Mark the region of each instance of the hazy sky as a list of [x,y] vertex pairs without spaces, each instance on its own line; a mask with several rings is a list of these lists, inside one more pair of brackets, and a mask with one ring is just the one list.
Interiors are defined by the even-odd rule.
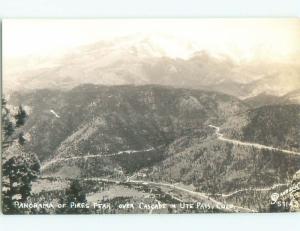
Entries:
[[[101,40],[109,40],[113,38],[141,34],[145,34],[155,36],[163,34],[176,39],[187,41],[195,45],[195,49],[202,49],[219,53],[226,53],[236,57],[250,58],[254,56],[261,55],[267,58],[275,57],[279,58],[287,56],[300,51],[300,19],[109,19],[87,20],[28,20],[20,19],[14,20],[10,19],[3,22],[3,49],[4,59],[13,59],[30,55],[39,56],[49,56],[66,51],[78,46],[95,42]],[[174,56],[182,57],[186,55],[184,51],[178,47],[172,47]]]

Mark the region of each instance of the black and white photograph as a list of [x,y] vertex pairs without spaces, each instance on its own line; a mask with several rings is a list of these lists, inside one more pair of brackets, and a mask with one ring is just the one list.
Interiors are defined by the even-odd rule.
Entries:
[[124,19],[5,19],[2,23],[2,180],[2,213],[9,214],[185,214],[220,213],[285,213],[300,212],[300,20],[295,18],[236,18]]

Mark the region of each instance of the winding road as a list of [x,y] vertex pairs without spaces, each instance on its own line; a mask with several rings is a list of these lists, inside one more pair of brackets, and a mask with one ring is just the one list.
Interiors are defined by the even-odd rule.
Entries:
[[[217,206],[231,212],[255,212],[257,211],[246,208],[234,205],[227,207],[224,203],[212,198],[207,194],[190,190],[176,185],[168,183],[147,181],[135,180],[132,179],[135,175],[127,178],[126,182],[133,184],[138,184],[154,186],[165,187],[187,193],[190,195],[200,199],[203,199],[211,202]],[[279,151],[284,153],[296,155],[300,155],[300,152],[293,151],[277,148],[256,143],[245,142],[224,137],[224,135],[220,133],[220,128],[213,125],[209,125],[209,127],[214,128],[218,139],[223,141],[237,145],[252,147],[260,149],[265,149],[275,151]],[[54,164],[72,160],[85,159],[92,158],[105,157],[109,157],[127,154],[132,154],[140,152],[148,152],[154,150],[154,148],[150,148],[142,150],[130,150],[120,151],[116,153],[103,155],[104,154],[90,155],[82,156],[65,158],[55,159],[46,163],[40,169],[44,170],[48,167]],[[255,189],[255,188],[244,189],[238,190],[228,194],[218,194],[225,198],[244,191],[268,191],[280,186],[284,186],[288,184],[277,184],[270,187],[262,188]],[[109,182],[118,184],[121,181],[102,178],[86,178],[83,180],[93,180],[98,181]]]
[[[154,150],[154,147],[142,150],[130,150],[120,151],[116,153],[108,154],[102,155],[104,154],[87,155],[83,156],[79,156],[64,158],[54,159],[46,163],[41,166],[41,170],[45,170],[48,167],[56,163],[66,162],[66,161],[82,159],[87,160],[85,159],[92,158],[98,158],[109,157],[126,154],[132,154],[140,152],[148,152]],[[215,129],[215,135],[216,133],[218,139],[223,141],[237,145],[252,147],[260,149],[265,149],[269,150],[282,152],[284,153],[296,155],[300,155],[300,152],[299,152],[288,150],[277,148],[256,143],[246,142],[241,141],[224,137],[224,136],[220,131],[220,127],[219,127],[212,125],[207,125],[210,127]]]
[[[153,186],[166,187],[171,189],[175,189],[179,191],[184,192],[199,199],[206,200],[212,202],[216,207],[221,208],[227,211],[232,212],[257,212],[257,211],[242,207],[230,204],[230,207],[229,205],[212,198],[206,194],[205,193],[197,192],[178,186],[174,184],[159,182],[146,181],[136,180],[132,180],[130,179],[126,181],[128,183],[146,185]],[[115,183],[117,184],[121,182],[119,181],[110,179],[100,178],[86,178],[83,180],[87,181],[90,180],[107,182],[111,183]]]
[[237,145],[252,147],[260,149],[265,149],[273,151],[277,151],[289,154],[296,155],[300,155],[300,152],[299,152],[288,150],[277,148],[256,143],[246,142],[241,141],[224,137],[225,136],[221,133],[220,132],[220,127],[219,127],[212,125],[207,125],[210,127],[215,129],[215,134],[216,134],[218,139],[223,141]]
[[216,195],[224,197],[224,198],[232,196],[241,192],[252,191],[260,192],[269,191],[277,188],[283,186],[287,186],[290,184],[286,183],[282,183],[278,184],[274,184],[273,186],[262,188],[250,188],[237,190],[233,192],[226,194],[214,194]]
[[108,154],[97,154],[93,155],[77,156],[73,157],[63,158],[54,159],[42,165],[41,168],[42,171],[46,169],[48,167],[54,164],[63,162],[75,160],[79,160],[81,159],[86,160],[90,158],[97,158],[110,157],[127,154],[132,154],[140,152],[149,152],[154,150],[154,148],[152,146],[151,148],[140,150],[128,150],[120,151],[116,153]]

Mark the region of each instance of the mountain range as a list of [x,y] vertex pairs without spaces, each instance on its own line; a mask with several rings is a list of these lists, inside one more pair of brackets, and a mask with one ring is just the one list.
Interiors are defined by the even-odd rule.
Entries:
[[194,185],[198,190],[213,193],[230,191],[248,187],[263,187],[288,181],[300,167],[300,155],[292,155],[280,152],[241,146],[223,142],[217,139],[214,130],[209,127],[210,124],[221,126],[221,130],[226,136],[241,140],[249,141],[291,150],[299,151],[299,130],[297,125],[300,120],[299,104],[265,106],[255,109],[248,107],[246,103],[232,96],[215,92],[152,85],[140,86],[106,86],[86,84],[67,91],[43,89],[28,93],[15,94],[11,103],[17,105],[22,102],[30,111],[29,119],[24,128],[30,140],[24,148],[37,154],[42,164],[51,163],[44,170],[44,174],[54,174],[67,177],[77,176],[92,177],[114,176],[118,172],[127,175],[143,172],[151,180],[174,182],[181,182]]
[[[263,94],[275,96],[282,96],[300,89],[300,64],[296,61],[279,63],[274,61],[260,60],[237,61],[227,55],[213,54],[202,50],[195,52],[193,45],[185,42],[178,43],[172,40],[143,37],[126,37],[107,41],[102,41],[89,45],[79,47],[73,51],[52,59],[38,58],[21,59],[12,61],[8,60],[4,63],[4,89],[8,92],[15,90],[23,91],[27,90],[48,88],[55,89],[69,89],[87,83],[107,85],[133,84],[138,85],[155,84],[185,88],[202,89],[217,91],[236,96],[243,99]],[[181,48],[188,51],[185,56],[177,57],[171,52]],[[299,101],[299,95],[295,100]]]
[[[171,40],[163,40],[152,37],[126,37],[79,47],[72,52],[56,58],[32,58],[4,62],[4,90],[10,109],[22,105],[28,114],[28,119],[22,129],[26,139],[24,149],[37,155],[41,164],[42,176],[58,177],[67,179],[77,177],[81,179],[105,178],[129,183],[131,179],[153,182],[181,185],[191,188],[195,192],[203,192],[222,202],[227,199],[237,205],[261,211],[266,211],[269,195],[263,193],[279,186],[295,184],[295,176],[300,167],[300,65],[298,61],[283,62],[263,60],[236,60],[227,55],[213,54],[206,51],[196,51],[193,44],[183,42],[179,44]],[[185,55],[177,57],[174,51]]]

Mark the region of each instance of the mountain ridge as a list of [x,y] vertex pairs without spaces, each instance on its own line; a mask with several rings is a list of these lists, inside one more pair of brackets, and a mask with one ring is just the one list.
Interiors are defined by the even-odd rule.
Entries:
[[[264,92],[270,94],[277,96],[281,96],[295,90],[300,89],[299,70],[300,66],[297,62],[285,63],[274,63],[266,61],[258,62],[254,61],[236,62],[226,55],[215,55],[207,51],[195,49],[187,58],[181,58],[164,52],[154,44],[152,48],[146,49],[150,42],[144,39],[127,41],[125,37],[124,39],[107,42],[100,42],[80,47],[74,52],[63,56],[55,60],[50,64],[46,65],[42,63],[30,66],[27,70],[12,74],[5,72],[4,77],[5,81],[4,90],[7,91],[17,90],[22,91],[45,88],[60,89],[69,89],[82,84],[89,83],[107,85],[134,84],[138,85],[155,84],[185,88],[206,89],[217,91],[236,96],[242,99],[256,96]],[[30,60],[19,61],[13,64],[14,67],[23,66],[27,66],[22,63]],[[5,63],[8,67],[3,70],[11,70],[10,65]],[[177,48],[182,48],[183,45]]]

